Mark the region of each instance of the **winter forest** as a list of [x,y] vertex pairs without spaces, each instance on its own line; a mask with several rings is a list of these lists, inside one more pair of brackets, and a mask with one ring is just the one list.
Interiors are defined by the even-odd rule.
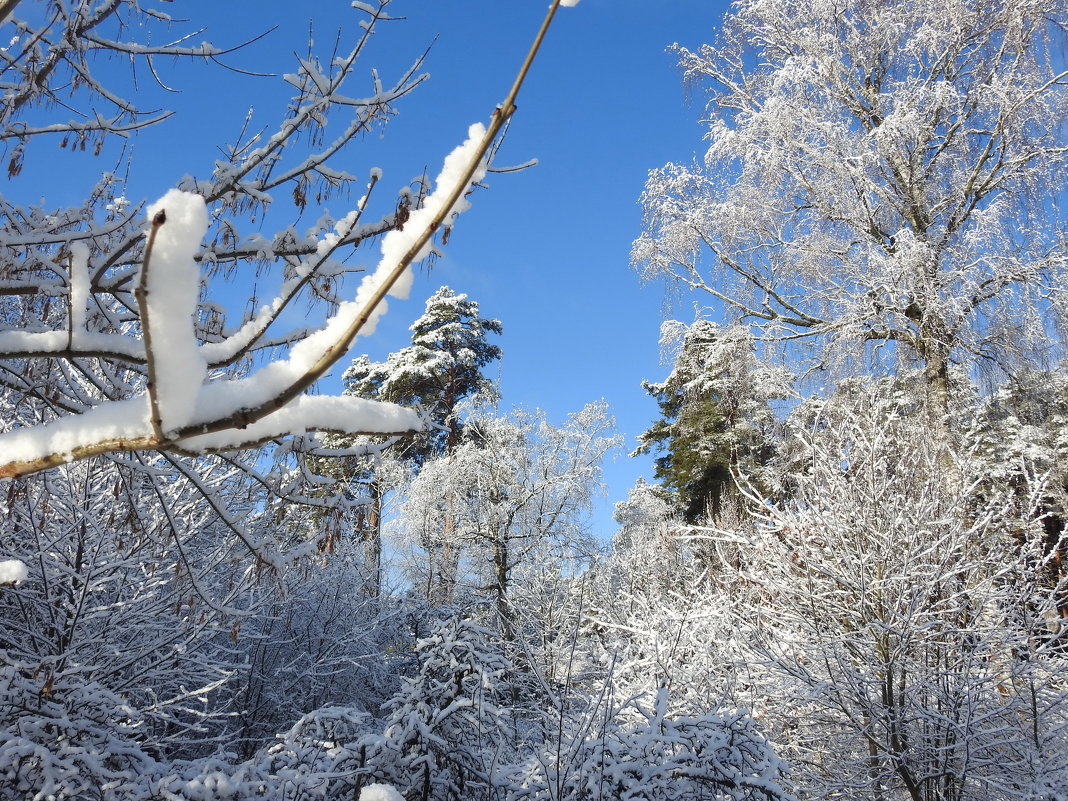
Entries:
[[[700,123],[695,152],[654,169],[631,201],[641,212],[627,264],[593,265],[607,281],[645,281],[649,305],[665,304],[662,373],[632,388],[659,411],[637,439],[617,433],[611,399],[594,398],[564,419],[509,402],[495,377],[509,324],[473,294],[441,283],[433,268],[499,184],[521,185],[541,167],[498,159],[531,75],[548,68],[542,43],[598,4],[553,0],[500,81],[500,103],[458,136],[427,130],[423,173],[409,184],[360,155],[433,86],[424,62],[377,69],[375,42],[403,33],[420,4],[402,0],[341,3],[347,23],[253,73],[230,62],[269,28],[269,14],[205,32],[196,3],[161,0],[0,0],[0,148],[7,171],[0,206],[0,801],[114,801],[1068,801],[1068,232],[1063,175],[1068,167],[1068,7],[1060,0],[737,0],[709,23],[705,45],[670,47]],[[270,110],[233,104],[213,128],[214,157],[186,164],[180,146],[158,154],[131,146],[172,125],[170,71],[189,64],[222,82],[273,81],[289,98]],[[606,458],[621,449],[652,460],[653,473],[615,505],[614,532],[589,525]],[[133,159],[155,160],[174,172],[152,197],[130,196]],[[366,349],[385,319],[406,314],[407,342],[379,358]],[[56,152],[83,166],[47,183],[35,178]]]

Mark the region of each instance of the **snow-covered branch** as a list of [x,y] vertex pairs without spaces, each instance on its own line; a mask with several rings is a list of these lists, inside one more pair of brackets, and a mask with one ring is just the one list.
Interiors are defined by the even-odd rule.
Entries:
[[[375,73],[374,95],[358,101],[340,91],[389,0],[372,7],[363,3],[356,9],[371,16],[351,51],[324,73],[313,59],[299,59],[299,71],[285,79],[300,90],[278,132],[254,148],[251,141],[232,148],[229,162],[217,162],[210,183],[188,180],[147,209],[149,224],[146,240],[133,225],[108,232],[99,226],[81,237],[73,232],[91,222],[92,208],[59,218],[40,209],[16,210],[0,240],[28,238],[32,255],[15,260],[20,297],[36,278],[61,279],[64,291],[47,293],[42,307],[31,298],[14,314],[15,324],[0,333],[0,354],[28,365],[55,360],[74,380],[53,394],[53,412],[78,408],[80,413],[18,422],[0,437],[0,477],[14,477],[108,451],[168,450],[190,454],[213,453],[314,430],[343,434],[395,434],[420,430],[424,423],[417,411],[350,397],[309,397],[304,394],[347,352],[357,337],[370,335],[387,307],[386,296],[407,298],[412,282],[411,265],[434,252],[434,235],[470,206],[465,197],[485,175],[491,147],[515,109],[515,98],[558,3],[553,5],[511,89],[486,126],[471,125],[466,140],[447,157],[430,193],[415,199],[404,195],[396,213],[374,224],[360,222],[369,196],[381,176],[374,170],[368,193],[342,220],[321,219],[310,237],[282,236],[280,241],[238,245],[232,224],[214,224],[222,236],[223,248],[203,244],[220,213],[269,203],[266,189],[294,180],[297,206],[312,173],[336,185],[353,179],[322,164],[423,79],[412,66],[392,87],[383,88]],[[202,265],[236,258],[253,250],[264,259],[283,257],[287,276],[276,296],[235,330],[222,328],[201,298]],[[281,153],[297,131],[310,125],[325,127],[325,114],[335,105],[355,108],[355,117],[325,149],[281,170]],[[380,260],[347,301],[321,286],[349,272],[331,254],[383,231]],[[321,328],[272,336],[268,333],[296,294],[308,286],[318,296],[338,303]],[[63,252],[31,249],[41,224],[70,230]],[[265,365],[250,357],[269,342],[285,342],[284,352]],[[34,383],[12,368],[0,381],[24,390]],[[66,313],[57,318],[48,298],[66,294]],[[177,55],[217,55],[215,48],[184,49],[175,44]],[[17,92],[5,113],[14,114],[25,102]],[[28,311],[42,317],[41,323],[28,323]],[[81,364],[88,358],[99,360],[95,370]],[[110,207],[122,208],[125,199],[113,198]],[[108,42],[97,36],[93,48]],[[105,4],[114,12],[122,3]],[[97,189],[106,197],[107,182]]]

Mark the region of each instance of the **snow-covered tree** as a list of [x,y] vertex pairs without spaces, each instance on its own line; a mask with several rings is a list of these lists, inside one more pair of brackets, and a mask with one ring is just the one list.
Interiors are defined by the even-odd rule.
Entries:
[[414,636],[407,619],[421,615],[423,609],[387,595],[372,596],[362,590],[367,582],[363,543],[344,536],[332,549],[289,570],[277,589],[270,584],[260,588],[258,605],[242,620],[230,647],[238,663],[232,670],[226,693],[232,701],[229,749],[246,757],[269,742],[273,736],[317,709],[342,706],[354,713],[374,717],[397,690],[402,676],[412,668]]
[[244,485],[242,472],[218,463],[201,466],[195,483],[175,474],[165,458],[137,455],[123,460],[103,455],[11,483],[0,514],[0,549],[22,556],[27,563],[27,581],[0,594],[0,678],[11,690],[0,710],[0,729],[17,732],[43,698],[56,709],[67,707],[69,726],[84,727],[88,738],[101,720],[82,716],[86,687],[94,687],[104,705],[121,696],[123,712],[114,721],[131,720],[128,734],[157,757],[199,756],[226,739],[232,714],[225,689],[239,660],[230,637],[257,605],[257,555],[228,531],[226,521],[202,499],[205,488],[215,497],[227,497]]
[[767,367],[756,356],[750,332],[739,326],[724,328],[704,319],[687,326],[672,322],[664,323],[664,333],[679,340],[673,370],[663,382],[644,382],[644,387],[657,400],[661,416],[640,438],[637,453],[659,452],[654,471],[660,482],[674,493],[686,519],[694,523],[708,512],[718,516],[724,499],[734,488],[733,474],[743,470],[748,480],[760,483],[760,475],[774,450],[773,431],[777,422],[771,404],[790,395],[791,378],[785,369]]
[[[560,549],[563,555],[582,555],[587,548],[584,515],[599,484],[601,460],[618,441],[608,433],[612,425],[605,404],[590,404],[560,426],[551,425],[540,412],[519,412],[510,417],[483,416],[470,420],[465,429],[465,441],[452,453],[426,463],[409,487],[403,515],[412,540],[429,553],[444,539],[451,540],[456,562],[430,566],[422,580],[446,589],[439,600],[450,602],[457,584],[492,602],[505,636],[514,637],[518,612],[511,600],[516,569],[540,549]],[[464,552],[473,561],[466,573],[460,569],[459,554]]]
[[717,519],[718,525],[738,527],[729,534],[685,523],[676,505],[666,500],[664,489],[639,481],[625,501],[616,505],[616,519],[620,526],[607,552],[595,561],[586,578],[581,628],[585,638],[580,655],[594,665],[612,664],[612,682],[618,694],[627,698],[669,687],[674,710],[700,715],[732,699],[730,691],[738,671],[739,635],[729,609],[738,571],[749,558],[743,543],[746,521],[733,519],[725,508]]
[[514,724],[507,706],[510,674],[514,672],[503,651],[499,634],[456,616],[440,623],[417,645],[418,671],[389,702],[383,733],[365,738],[367,774],[375,780],[389,782],[402,790],[409,801],[457,801],[498,798],[504,767],[514,762]]
[[1056,603],[1060,617],[1065,622],[1057,632],[1062,648],[1068,648],[1068,540],[1066,529],[1068,518],[1068,377],[1063,366],[1053,371],[1034,370],[1024,372],[998,389],[982,402],[979,417],[971,431],[977,465],[985,477],[979,491],[990,492],[1011,488],[1024,500],[1028,489],[1037,476],[1042,478],[1042,492],[1037,504],[1043,531],[1042,558],[1038,561],[1040,579],[1056,593]]
[[884,369],[907,365],[923,371],[933,414],[946,413],[952,364],[977,360],[1011,370],[1014,360],[1049,348],[1052,322],[1064,312],[1063,280],[1068,258],[1060,212],[1060,175],[1068,158],[1064,123],[1068,91],[1060,50],[1067,16],[1060,0],[937,0],[933,2],[794,2],[790,0],[742,0],[728,13],[717,45],[678,50],[687,80],[709,86],[708,149],[702,164],[671,164],[650,174],[643,200],[647,228],[633,247],[633,263],[647,276],[666,276],[704,294],[725,314],[751,327],[763,341],[790,343],[795,356],[808,339],[810,364]]
[[740,712],[707,711],[696,715],[675,714],[670,708],[668,691],[662,688],[654,694],[626,699],[622,704],[603,696],[583,715],[577,715],[562,725],[546,743],[546,752],[529,761],[520,777],[523,786],[537,788],[535,797],[563,801],[591,801],[608,798],[648,801],[671,798],[680,801],[784,801],[793,798],[786,788],[785,767],[751,718]]
[[[495,383],[483,374],[483,368],[501,357],[501,348],[487,340],[489,333],[502,334],[500,321],[479,316],[479,303],[444,286],[426,301],[425,313],[411,326],[413,344],[389,355],[385,362],[373,362],[366,356],[358,356],[344,373],[346,395],[420,407],[431,424],[421,434],[394,439],[395,448],[380,447],[368,458],[348,462],[347,480],[364,488],[369,502],[361,516],[363,539],[380,554],[384,496],[397,486],[406,469],[418,469],[428,459],[453,452],[460,444],[462,433],[461,408],[474,400],[493,401],[497,396]],[[453,564],[458,557],[452,537],[444,536],[436,544],[425,542],[432,564]]]
[[[728,607],[748,652],[742,663],[761,667],[740,673],[737,687],[772,729],[802,784],[816,797],[943,799],[1044,798],[1064,794],[1067,771],[1068,697],[1057,678],[1064,658],[1050,634],[1063,626],[1057,607],[1064,588],[1044,581],[1044,564],[1057,557],[1045,550],[1043,525],[1035,517],[1042,483],[977,492],[985,477],[966,452],[945,453],[946,444],[931,434],[921,407],[893,414],[870,398],[852,398],[824,411],[821,426],[794,431],[808,447],[807,469],[794,476],[792,498],[774,507],[754,496],[753,511],[760,523],[747,532],[748,559],[741,565]],[[962,479],[948,486],[940,474],[950,462],[958,464]]]
[[567,700],[548,691],[539,709],[516,709],[516,679],[524,678],[507,657],[508,643],[496,632],[459,618],[449,618],[418,644],[419,671],[390,701],[382,733],[367,734],[359,743],[358,786],[385,781],[398,788],[409,801],[461,801],[485,799],[579,801],[613,798],[653,801],[669,798],[685,801],[786,801],[784,767],[751,718],[740,712],[707,711],[693,716],[672,711],[667,690],[618,700],[604,686],[590,698]]

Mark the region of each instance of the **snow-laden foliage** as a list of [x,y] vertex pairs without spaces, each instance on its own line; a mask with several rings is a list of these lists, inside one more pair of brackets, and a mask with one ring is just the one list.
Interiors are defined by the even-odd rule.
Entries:
[[778,801],[790,798],[784,787],[784,767],[745,713],[708,712],[697,715],[671,714],[667,689],[659,691],[649,699],[633,698],[619,706],[602,703],[560,726],[564,740],[547,744],[554,748],[527,766],[531,773],[522,780],[533,790],[524,797],[557,801],[590,801],[609,798],[631,801]]
[[1005,367],[1007,357],[1047,348],[1050,319],[1059,319],[1064,309],[1063,278],[1068,259],[1058,215],[1060,178],[1068,153],[1064,137],[1068,95],[1059,54],[1066,10],[1058,0],[939,0],[922,3],[741,0],[727,15],[717,44],[677,50],[688,81],[709,87],[708,148],[702,164],[669,164],[650,175],[643,198],[646,231],[633,245],[633,263],[647,276],[668,276],[708,296],[723,313],[750,326],[766,341],[812,340],[812,363],[916,365],[923,369],[936,411],[946,406],[949,368],[955,359],[977,357]]
[[26,712],[13,720],[0,743],[0,783],[6,798],[121,801],[207,801],[259,799],[278,801],[371,797],[389,787],[407,801],[505,801],[622,798],[646,801],[786,801],[784,769],[768,742],[745,713],[712,711],[691,715],[672,709],[667,690],[617,700],[605,687],[591,697],[550,693],[517,707],[515,678],[523,677],[506,655],[506,643],[497,632],[456,617],[439,622],[416,646],[416,667],[377,718],[353,705],[321,707],[308,713],[242,761],[228,751],[190,760],[164,760],[144,742],[141,719],[120,697],[89,681],[45,697],[22,666],[5,665],[0,686],[0,704]]
[[394,785],[409,801],[501,799],[578,800],[607,798],[727,801],[789,798],[783,787],[783,767],[767,742],[745,714],[712,712],[691,716],[670,710],[667,690],[618,702],[605,690],[589,698],[551,694],[541,696],[541,706],[520,711],[515,708],[515,678],[521,678],[505,655],[506,642],[495,632],[456,618],[441,623],[419,646],[419,673],[391,700],[383,734],[366,737],[360,745],[367,758],[363,774]]
[[465,439],[454,451],[424,465],[408,489],[402,513],[411,542],[427,555],[413,583],[438,590],[428,595],[447,604],[458,590],[467,598],[490,600],[509,637],[515,624],[517,613],[511,599],[518,568],[543,549],[579,559],[590,551],[584,516],[600,483],[600,461],[619,441],[609,434],[613,424],[603,403],[588,405],[559,426],[551,425],[541,412],[520,412],[500,417],[486,415],[470,419],[465,429]]
[[453,801],[494,797],[494,791],[502,785],[503,767],[515,761],[515,731],[508,705],[510,665],[503,654],[499,634],[459,618],[451,618],[436,626],[429,636],[418,643],[418,671],[386,705],[387,713],[382,734],[365,739],[367,768],[377,780],[383,780],[398,788],[411,801],[436,799]]
[[831,793],[862,786],[874,794],[897,786],[916,798],[1027,797],[1037,786],[1063,775],[1068,701],[1055,676],[1063,668],[1056,597],[1064,588],[1049,588],[1037,579],[1046,558],[1036,514],[1041,485],[976,492],[983,474],[976,475],[966,453],[954,453],[931,437],[915,414],[884,415],[877,405],[861,398],[857,405],[827,416],[822,427],[806,434],[811,468],[796,480],[792,499],[757,513],[767,526],[757,529],[754,560],[743,573],[747,599],[736,608],[770,670],[785,681],[760,687],[769,718],[785,707],[798,710],[782,731],[801,764],[813,767],[809,781]]
[[[929,433],[921,388],[888,399],[888,381],[862,391],[858,386],[800,409],[790,420],[783,464],[791,471],[773,499],[743,481],[751,518],[704,527],[683,526],[662,517],[630,526],[607,564],[588,617],[603,645],[619,659],[618,675],[629,687],[651,679],[678,685],[691,695],[723,696],[754,711],[791,765],[793,778],[807,797],[946,799],[1057,798],[1068,789],[1068,696],[1059,680],[1065,668],[1063,526],[1050,525],[1049,488],[1034,460],[1004,441],[997,457],[1005,479],[991,481],[990,432],[978,439],[964,431],[956,447]],[[626,565],[657,565],[639,580]]]
[[[80,708],[67,695],[88,684],[120,697],[131,716],[137,717],[139,742],[159,754],[201,754],[215,746],[225,730],[229,710],[214,691],[226,682],[239,657],[228,649],[227,633],[255,606],[254,581],[255,557],[231,536],[213,508],[203,503],[201,488],[175,477],[164,460],[147,461],[138,468],[101,457],[15,482],[8,486],[0,517],[0,547],[7,551],[30,554],[27,581],[0,594],[0,647],[9,663],[23,672],[23,686],[33,685],[38,697]],[[199,480],[217,494],[227,497],[240,483],[240,471],[204,468]],[[0,725],[9,725],[21,715],[14,708],[0,709]]]
[[749,558],[741,533],[749,527],[736,505],[723,508],[717,520],[720,526],[737,526],[731,533],[686,524],[678,507],[665,499],[671,496],[640,481],[626,501],[616,505],[616,520],[621,524],[609,550],[588,574],[582,619],[584,675],[597,675],[610,664],[613,684],[621,694],[636,695],[669,686],[675,707],[694,713],[716,708],[719,699],[729,697],[741,642],[723,598],[731,593],[738,569]]
[[118,799],[132,797],[139,775],[151,769],[155,762],[140,742],[144,723],[135,710],[118,695],[83,676],[64,675],[44,693],[31,666],[14,664],[5,659],[0,668],[0,707],[4,712],[4,723],[0,731],[0,790],[4,797],[64,801],[95,798]]
[[698,320],[688,327],[673,321],[665,323],[661,331],[676,349],[673,370],[663,382],[643,382],[643,386],[657,401],[661,416],[650,429],[639,436],[637,454],[655,451],[663,454],[656,459],[655,475],[662,485],[674,491],[688,521],[694,522],[708,511],[717,517],[734,487],[732,473],[743,470],[751,481],[761,482],[760,474],[773,453],[773,432],[777,425],[772,403],[790,396],[792,377],[786,369],[767,366],[757,357],[751,332],[741,326],[721,327],[708,320]]
[[313,710],[343,705],[354,714],[377,715],[414,661],[410,653],[417,635],[409,620],[422,614],[422,606],[374,594],[367,573],[371,566],[360,541],[347,536],[332,549],[289,570],[280,588],[261,587],[256,612],[239,621],[228,644],[242,662],[233,668],[224,693],[230,702],[227,748],[246,756]]

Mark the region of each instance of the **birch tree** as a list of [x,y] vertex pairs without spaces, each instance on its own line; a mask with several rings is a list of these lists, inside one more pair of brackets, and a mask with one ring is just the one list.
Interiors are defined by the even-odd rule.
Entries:
[[[455,451],[425,465],[413,481],[401,514],[412,538],[428,555],[451,551],[475,557],[467,572],[460,569],[460,560],[444,566],[432,563],[420,579],[430,586],[444,585],[446,593],[435,599],[449,604],[457,587],[477,598],[491,600],[503,634],[513,640],[519,611],[512,605],[513,585],[520,566],[529,563],[540,549],[549,549],[567,557],[589,551],[583,518],[599,485],[601,460],[619,441],[609,433],[612,423],[603,404],[589,404],[561,426],[550,425],[542,413],[517,413],[509,417],[478,416],[468,421],[464,441]],[[450,537],[449,548],[441,548],[444,537]]]
[[940,0],[930,3],[742,1],[726,17],[718,43],[693,50],[676,48],[687,81],[708,88],[707,151],[701,164],[669,164],[651,173],[643,197],[646,230],[633,246],[633,263],[647,277],[664,276],[700,293],[725,315],[749,325],[767,343],[811,343],[807,366],[914,367],[923,371],[933,412],[945,414],[953,364],[983,362],[1009,371],[1018,358],[1044,354],[1064,310],[1063,279],[1067,256],[1059,194],[1067,150],[1064,124],[1068,90],[1061,51],[1066,9],[1058,0]]

